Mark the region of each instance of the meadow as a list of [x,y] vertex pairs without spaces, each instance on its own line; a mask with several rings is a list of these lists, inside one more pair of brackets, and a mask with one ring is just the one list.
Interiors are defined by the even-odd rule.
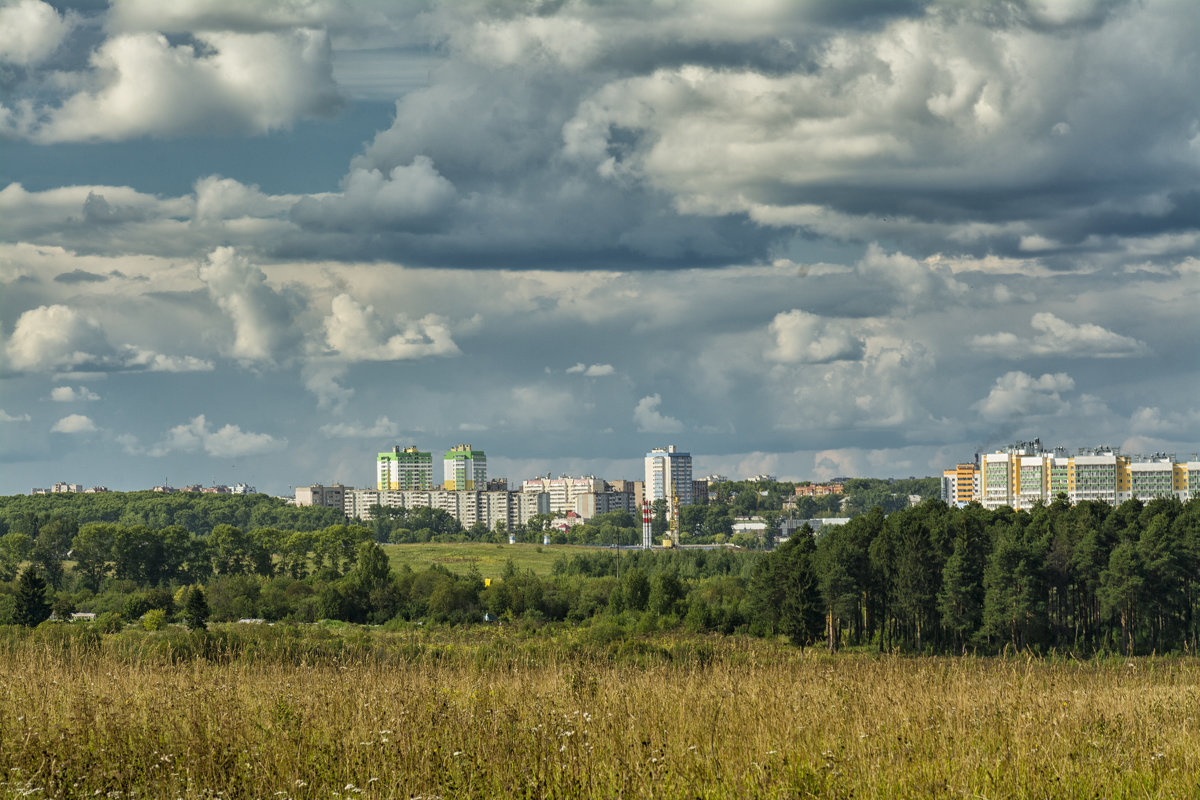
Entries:
[[520,630],[516,627],[410,631],[232,626],[194,635],[175,630],[94,635],[0,628],[0,795],[46,797],[389,797],[407,798],[688,797],[1194,797],[1200,762],[1200,664],[1195,658],[1069,659],[926,657],[849,653],[832,656],[760,639],[662,634],[646,638],[617,636],[599,629]]
[[544,577],[551,575],[556,560],[583,553],[604,552],[596,548],[560,545],[545,546],[525,543],[514,544],[474,543],[415,543],[383,546],[393,570],[406,565],[414,571],[420,571],[435,566],[441,566],[456,574],[466,574],[475,568],[483,578],[498,578],[502,576],[510,559],[517,572],[531,571],[536,575]]

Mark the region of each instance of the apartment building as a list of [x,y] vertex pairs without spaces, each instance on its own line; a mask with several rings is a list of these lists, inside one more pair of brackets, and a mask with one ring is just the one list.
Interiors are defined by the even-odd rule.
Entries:
[[545,502],[544,495],[523,492],[452,490],[408,491],[350,490],[345,493],[344,512],[350,519],[371,520],[371,506],[414,508],[427,507],[443,510],[455,518],[466,528],[481,522],[489,529],[494,529],[497,523],[502,522],[508,527],[527,523],[535,514],[542,513],[538,504]]
[[432,452],[421,451],[415,446],[403,448],[395,444],[391,451],[377,454],[377,490],[382,491],[405,490],[430,490],[434,488]]
[[548,476],[528,479],[522,482],[521,491],[525,493],[546,493],[549,497],[549,513],[563,513],[576,510],[576,501],[581,495],[601,493],[606,490],[605,480],[590,476],[576,478],[565,476],[554,478]]
[[986,508],[1009,507],[1027,509],[1063,494],[1073,503],[1095,499],[1115,506],[1131,498],[1147,501],[1159,497],[1175,496],[1184,501],[1200,495],[1200,460],[1181,462],[1171,455],[1160,453],[1147,456],[1121,454],[1117,447],[1082,448],[1070,456],[1064,448],[1047,450],[1036,440],[1017,443],[991,453],[979,454],[977,464],[961,464],[942,473],[943,500],[960,505],[976,500]]
[[460,444],[446,451],[444,458],[443,489],[450,491],[472,491],[483,490],[487,485],[486,455],[483,451],[475,450],[468,444]]
[[689,453],[679,452],[674,444],[664,448],[655,448],[646,454],[644,461],[645,471],[645,481],[644,486],[645,500],[652,503],[658,500],[667,500],[669,504],[676,497],[680,505],[689,505],[694,503],[692,469],[692,459]]

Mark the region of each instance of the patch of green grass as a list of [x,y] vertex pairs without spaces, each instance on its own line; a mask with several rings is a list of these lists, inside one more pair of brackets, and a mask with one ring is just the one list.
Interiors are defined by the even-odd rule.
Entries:
[[454,573],[465,574],[474,566],[483,578],[497,578],[502,576],[509,558],[520,573],[529,570],[540,576],[552,575],[553,563],[559,558],[587,552],[595,552],[597,548],[570,546],[547,546],[528,544],[459,543],[424,543],[416,544],[383,545],[393,569],[406,565],[416,572],[440,564]]

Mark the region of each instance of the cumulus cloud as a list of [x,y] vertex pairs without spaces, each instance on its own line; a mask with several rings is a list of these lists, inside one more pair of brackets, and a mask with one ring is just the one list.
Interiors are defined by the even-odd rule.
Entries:
[[397,166],[384,175],[379,169],[355,168],[343,180],[341,194],[301,199],[292,210],[292,219],[309,228],[351,231],[370,230],[421,230],[431,227],[439,216],[450,208],[456,194],[454,186],[438,173],[429,156],[416,156],[410,165]]
[[32,66],[46,59],[59,47],[75,24],[74,17],[59,14],[52,6],[40,0],[17,0],[0,4],[0,61],[21,66]]
[[287,440],[274,437],[268,434],[243,431],[238,425],[228,424],[214,431],[202,413],[188,422],[171,428],[161,441],[149,449],[146,454],[157,458],[175,452],[196,452],[201,450],[210,456],[218,458],[233,458],[260,455],[278,451],[286,447]]
[[958,300],[967,292],[967,286],[954,278],[948,267],[937,260],[920,261],[901,252],[887,253],[876,243],[871,243],[863,257],[856,266],[856,274],[869,286],[880,284],[890,287],[894,294],[908,308],[936,308]]
[[332,78],[329,41],[324,31],[304,28],[278,32],[244,33],[221,31],[193,31],[196,44],[171,44],[165,36],[154,32],[116,34],[102,43],[91,56],[91,71],[77,77],[90,86],[74,94],[57,106],[32,108],[17,121],[15,131],[42,143],[123,139],[146,135],[169,136],[211,133],[262,133],[288,127],[298,118],[330,115],[342,102]]
[[0,423],[25,422],[31,421],[31,418],[29,414],[19,414],[15,415],[7,413],[4,409],[0,409]]
[[267,362],[280,356],[296,342],[298,335],[292,324],[292,300],[267,285],[265,273],[230,247],[220,247],[211,252],[207,263],[201,266],[198,273],[213,300],[233,321],[234,339],[228,346],[229,355],[248,362]]
[[100,396],[83,385],[77,388],[69,386],[60,386],[52,389],[50,396],[51,400],[55,402],[65,403],[76,402],[89,402],[99,400]]
[[384,361],[416,359],[432,356],[451,356],[460,354],[458,346],[453,342],[448,324],[438,315],[427,315],[414,323],[398,315],[390,326],[386,324],[376,315],[373,307],[360,304],[348,294],[340,294],[332,300],[332,312],[325,320],[324,325],[327,344],[344,358],[353,361]]
[[611,375],[615,373],[614,367],[610,364],[593,364],[589,365],[579,362],[566,370],[566,374],[581,374],[587,377],[601,377]]
[[1030,340],[1009,332],[976,335],[971,341],[974,348],[1008,358],[1021,358],[1031,356],[1057,356],[1107,358],[1120,358],[1146,355],[1150,350],[1147,344],[1134,338],[1118,334],[1094,323],[1071,324],[1048,312],[1040,312],[1033,315],[1030,326],[1039,333]]
[[94,432],[98,429],[93,421],[86,415],[72,414],[58,420],[51,428],[52,432],[68,434],[80,434]]
[[65,305],[56,304],[34,308],[21,313],[5,348],[9,365],[14,370],[32,372],[61,371],[127,371],[182,372],[207,371],[214,367],[210,362],[191,356],[170,356],[132,345],[114,348],[101,324],[87,315]]
[[151,372],[183,373],[188,372],[206,372],[214,370],[214,364],[210,361],[189,355],[179,356],[167,355],[132,346],[126,346],[123,351],[126,368],[133,369],[139,369]]
[[114,352],[102,328],[96,321],[65,305],[53,304],[25,311],[18,319],[6,347],[10,367],[20,371],[43,371],[102,366],[113,358]]
[[799,310],[793,310],[776,315],[768,328],[774,340],[766,355],[768,359],[786,363],[812,363],[817,364],[845,360],[856,360],[862,357],[865,345],[863,339],[854,335],[849,324],[825,318]]
[[399,432],[399,426],[385,416],[380,416],[371,424],[349,423],[330,423],[321,427],[321,433],[330,438],[382,438],[395,437]]
[[802,362],[795,365],[782,364],[770,372],[767,386],[773,424],[781,430],[823,431],[857,429],[884,430],[927,423],[933,400],[928,381],[936,366],[934,355],[920,342],[898,341],[889,337],[876,337],[867,341],[862,359],[833,361],[815,368]]
[[661,396],[656,393],[639,399],[633,413],[633,420],[638,431],[644,433],[681,433],[685,427],[679,420],[663,414],[658,410],[662,402]]
[[1200,430],[1200,410],[1192,408],[1180,411],[1164,411],[1155,405],[1154,407],[1140,407],[1131,416],[1130,425],[1133,432],[1139,434],[1167,436],[1185,438],[1194,438],[1196,430]]
[[256,184],[244,184],[236,180],[216,175],[199,178],[194,185],[195,210],[191,221],[200,223],[250,217],[260,218],[285,214],[298,199],[295,195],[272,195],[262,192]]
[[1064,414],[1070,409],[1070,404],[1061,394],[1075,388],[1075,381],[1065,373],[1047,373],[1036,378],[1022,371],[1011,371],[998,378],[987,396],[972,406],[985,421],[996,422],[1031,416],[1052,416]]

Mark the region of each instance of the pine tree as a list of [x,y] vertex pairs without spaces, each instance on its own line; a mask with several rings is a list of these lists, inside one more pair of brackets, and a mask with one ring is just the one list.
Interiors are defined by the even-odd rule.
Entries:
[[31,565],[24,571],[19,579],[14,617],[17,624],[32,627],[49,618],[51,611],[51,605],[47,597],[47,584],[36,567]]
[[210,610],[203,589],[198,586],[191,589],[188,594],[184,606],[184,618],[188,628],[192,630],[205,629]]

